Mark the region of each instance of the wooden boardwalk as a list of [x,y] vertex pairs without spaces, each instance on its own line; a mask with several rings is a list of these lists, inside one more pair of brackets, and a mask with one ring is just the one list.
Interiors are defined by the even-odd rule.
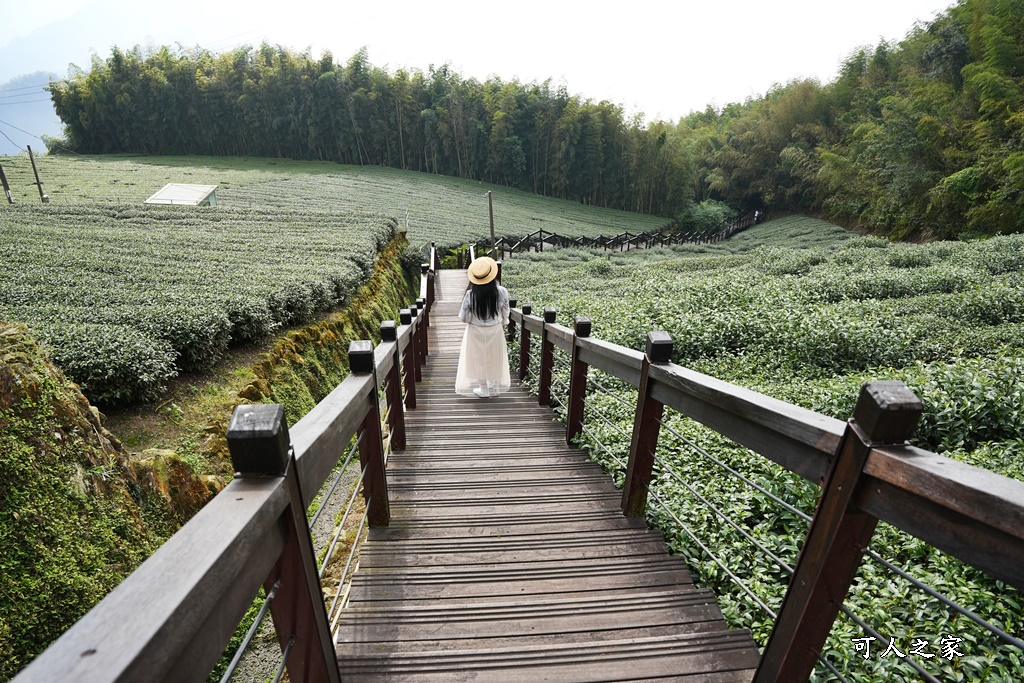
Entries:
[[418,408],[407,413],[408,449],[390,456],[387,472],[392,520],[389,528],[372,529],[362,550],[347,609],[341,619],[336,650],[344,680],[419,681],[620,681],[637,680],[750,681],[760,656],[748,632],[727,629],[712,592],[694,587],[683,560],[669,556],[661,534],[621,514],[620,495],[609,478],[578,449],[566,446],[563,428],[519,386],[496,400],[456,396],[453,387],[463,327],[456,316],[466,284],[465,271],[439,272],[438,298],[431,317],[429,359],[417,392]]

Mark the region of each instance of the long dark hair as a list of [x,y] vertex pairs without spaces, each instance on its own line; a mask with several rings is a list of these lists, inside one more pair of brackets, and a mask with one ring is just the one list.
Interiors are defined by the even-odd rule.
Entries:
[[498,287],[496,279],[484,284],[478,284],[470,283],[469,287],[470,295],[470,309],[475,317],[482,320],[496,317],[498,314]]

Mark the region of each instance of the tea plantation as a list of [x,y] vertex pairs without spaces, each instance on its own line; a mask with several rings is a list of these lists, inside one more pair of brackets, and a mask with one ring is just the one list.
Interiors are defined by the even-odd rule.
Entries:
[[[850,417],[861,384],[876,379],[902,379],[924,400],[926,411],[915,437],[916,445],[1024,481],[1024,235],[968,243],[898,244],[850,234],[812,219],[793,217],[759,225],[723,244],[613,254],[567,249],[506,260],[504,282],[518,302],[555,307],[563,325],[584,314],[593,320],[593,336],[642,351],[649,330],[667,330],[673,338],[676,363],[842,419]],[[659,454],[681,478],[663,469],[653,490],[672,512],[653,504],[649,515],[718,595],[727,617],[765,643],[773,622],[757,601],[778,610],[789,574],[711,509],[711,504],[792,567],[808,526],[796,511],[812,515],[820,489],[687,419],[673,415],[659,445]],[[910,658],[940,680],[1018,681],[1024,679],[1020,651],[889,571],[882,559],[935,587],[1019,638],[1024,628],[1021,594],[884,523],[876,532],[872,549],[882,560],[865,559],[846,605],[883,637],[868,661],[853,641],[870,634],[841,614],[824,657],[851,681],[920,680],[918,673],[894,656],[879,657],[891,640],[905,654],[916,640],[929,646]],[[604,388],[588,394],[589,446],[603,465],[621,479],[634,415],[635,393],[605,375],[593,377]],[[714,461],[733,468],[796,508],[790,510],[753,491]],[[749,587],[756,598],[742,591],[691,537],[691,532]],[[939,657],[941,640],[959,637],[961,657]],[[817,680],[834,680],[834,675],[821,665]]]
[[307,321],[316,313],[341,304],[365,281],[380,248],[395,236],[396,221],[381,215],[284,210],[231,210],[55,204],[9,206],[0,211],[0,319],[22,322],[53,349],[54,359],[93,401],[109,406],[153,399],[174,374],[204,370],[221,358],[228,346],[264,337],[279,327]]
[[[440,247],[489,239],[488,190],[493,192],[495,235],[519,237],[540,229],[569,237],[613,235],[626,231],[637,233],[660,229],[669,222],[663,218],[579,204],[575,202],[548,198],[501,186],[443,176],[376,167],[360,167],[321,162],[299,162],[282,159],[206,157],[159,157],[131,156],[59,157],[46,156],[37,159],[45,190],[53,203],[110,203],[137,206],[166,183],[216,184],[220,208],[382,212],[408,224],[409,240],[416,248],[435,240]],[[38,195],[28,157],[0,158],[10,180],[16,201],[38,204]]]

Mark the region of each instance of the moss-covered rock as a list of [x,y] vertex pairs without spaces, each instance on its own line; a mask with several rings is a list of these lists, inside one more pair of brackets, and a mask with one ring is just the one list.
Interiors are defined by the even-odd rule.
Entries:
[[[119,441],[103,427],[101,414],[91,406],[80,390],[59,371],[23,325],[0,322],[0,483],[0,644],[0,680],[11,677],[144,560],[174,528],[173,513],[162,497],[151,495],[149,485],[129,460]],[[174,476],[168,485],[193,491],[187,476]]]
[[255,380],[240,392],[240,398],[253,403],[265,402],[283,404],[289,424],[294,424],[348,375],[347,345],[353,340],[368,339],[378,342],[381,321],[397,319],[399,310],[408,303],[413,287],[412,274],[404,268],[403,255],[406,248],[403,238],[395,238],[381,253],[370,278],[345,310],[330,315],[317,323],[285,334],[254,368]]

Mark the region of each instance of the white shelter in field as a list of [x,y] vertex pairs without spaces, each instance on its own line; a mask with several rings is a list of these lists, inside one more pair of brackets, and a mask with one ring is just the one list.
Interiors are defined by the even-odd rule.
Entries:
[[217,185],[184,184],[170,183],[145,200],[144,204],[166,205],[217,206],[216,193]]

